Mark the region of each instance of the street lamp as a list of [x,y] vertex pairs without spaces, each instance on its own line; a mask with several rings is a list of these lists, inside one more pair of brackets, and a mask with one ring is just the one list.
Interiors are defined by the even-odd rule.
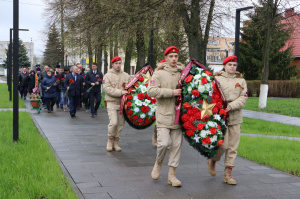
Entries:
[[[7,77],[8,81],[7,79],[9,94],[9,100],[12,101],[12,85],[11,87],[12,83],[11,84],[12,80],[12,34],[13,28],[10,28],[10,41],[8,51],[8,68],[7,66],[8,72]],[[17,29],[20,31],[29,31],[29,29]]]
[[[246,10],[251,9],[254,7],[252,6],[247,6],[249,7],[240,8],[236,9],[236,23],[235,38],[235,56],[237,56],[238,57],[237,62],[239,62],[239,43],[240,27],[240,12]],[[238,66],[237,69],[238,71]]]

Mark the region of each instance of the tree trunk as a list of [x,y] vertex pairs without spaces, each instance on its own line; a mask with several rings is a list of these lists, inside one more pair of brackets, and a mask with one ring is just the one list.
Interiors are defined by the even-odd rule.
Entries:
[[258,107],[261,108],[266,108],[267,104],[268,88],[269,67],[269,53],[270,49],[271,33],[270,35],[272,20],[272,16],[273,0],[268,0],[267,6],[267,18],[266,22],[267,28],[267,33],[266,38],[264,42],[264,46],[263,65],[264,65],[262,71],[261,89],[260,90],[259,102]]
[[143,27],[142,29],[141,25],[137,25],[136,38],[136,44],[137,54],[137,58],[136,71],[138,71],[144,66],[145,62],[145,45],[144,38]]
[[131,38],[130,37],[127,41],[125,56],[124,71],[128,73],[129,75],[130,73],[131,67],[130,62],[131,64],[131,60],[133,48],[133,39]]
[[114,52],[113,50],[114,57],[117,56],[118,56],[118,34],[119,33],[115,32],[114,43]]
[[97,56],[97,62],[98,70],[102,71],[102,58],[103,44],[100,44],[98,49]]
[[87,44],[88,52],[89,64],[89,68],[92,69],[93,58],[93,54],[91,42],[91,35],[89,31],[87,31]]
[[61,27],[61,53],[62,51],[61,56],[61,66],[63,69],[64,65],[65,52],[64,45],[65,41],[64,30],[64,13],[63,2],[64,1],[60,0],[61,12],[60,11],[61,17],[60,23]]
[[104,74],[106,74],[108,70],[108,55],[106,46],[104,46]]

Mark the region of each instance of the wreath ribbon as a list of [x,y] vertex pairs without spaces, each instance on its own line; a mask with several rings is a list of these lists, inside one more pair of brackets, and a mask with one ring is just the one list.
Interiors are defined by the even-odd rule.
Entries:
[[[128,89],[136,83],[136,82],[142,74],[146,74],[149,69],[151,76],[153,75],[153,70],[151,66],[149,65],[147,65],[145,66],[139,71],[138,71],[125,87],[124,89],[126,90]],[[123,95],[121,99],[120,108],[120,115],[124,114],[123,113],[124,104],[125,104],[126,95]]]

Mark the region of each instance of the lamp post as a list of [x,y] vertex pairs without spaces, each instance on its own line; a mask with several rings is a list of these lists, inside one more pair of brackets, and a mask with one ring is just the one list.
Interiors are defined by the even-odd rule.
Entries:
[[66,53],[66,64],[65,64],[68,68],[67,59],[68,55]]
[[[235,38],[235,56],[237,56],[238,57],[237,62],[239,62],[239,43],[240,27],[240,12],[246,10],[251,9],[254,7],[252,6],[247,6],[249,7],[240,8],[236,9],[236,23]],[[238,66],[237,69],[238,71]]]
[[[10,28],[10,40],[8,52],[8,68],[7,66],[8,72],[7,76],[9,95],[9,100],[12,101],[12,82],[11,84],[12,80],[12,51],[13,53],[12,48],[12,34],[13,28]],[[17,29],[20,31],[29,31],[29,29]]]

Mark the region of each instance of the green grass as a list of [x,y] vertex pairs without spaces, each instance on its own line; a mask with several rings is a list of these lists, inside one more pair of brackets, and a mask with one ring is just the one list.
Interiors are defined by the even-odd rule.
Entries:
[[12,128],[13,124],[12,119],[12,111],[0,111],[0,139],[1,143],[0,152],[1,156],[0,161],[0,198],[7,199],[24,199],[22,198],[39,199],[43,198],[52,199],[57,199],[61,198],[68,199],[78,198],[73,191],[72,187],[60,168],[47,142],[39,133],[35,126],[29,113],[24,112],[20,112],[19,131],[20,138],[19,142],[13,142],[12,133]]
[[[13,108],[13,100],[11,101],[9,101],[9,93],[8,88],[6,83],[0,83],[0,108]],[[24,103],[19,96],[19,108],[25,108],[25,104]],[[12,94],[13,96],[13,93]]]
[[300,127],[291,125],[272,122],[257,119],[247,118],[243,118],[242,129],[242,133],[260,134],[269,135],[283,136],[296,137],[300,137]]
[[256,111],[271,113],[283,115],[298,117],[300,117],[300,98],[268,98],[267,103],[267,107],[264,109],[260,109],[258,108],[258,104],[259,98],[257,97],[249,97],[249,98],[246,105],[244,109]]
[[250,137],[246,136],[242,136],[241,139],[238,151],[238,155],[245,158],[271,167],[291,174],[293,175],[300,176],[300,158],[299,154],[300,148],[300,141],[293,141],[280,139],[264,138]]

